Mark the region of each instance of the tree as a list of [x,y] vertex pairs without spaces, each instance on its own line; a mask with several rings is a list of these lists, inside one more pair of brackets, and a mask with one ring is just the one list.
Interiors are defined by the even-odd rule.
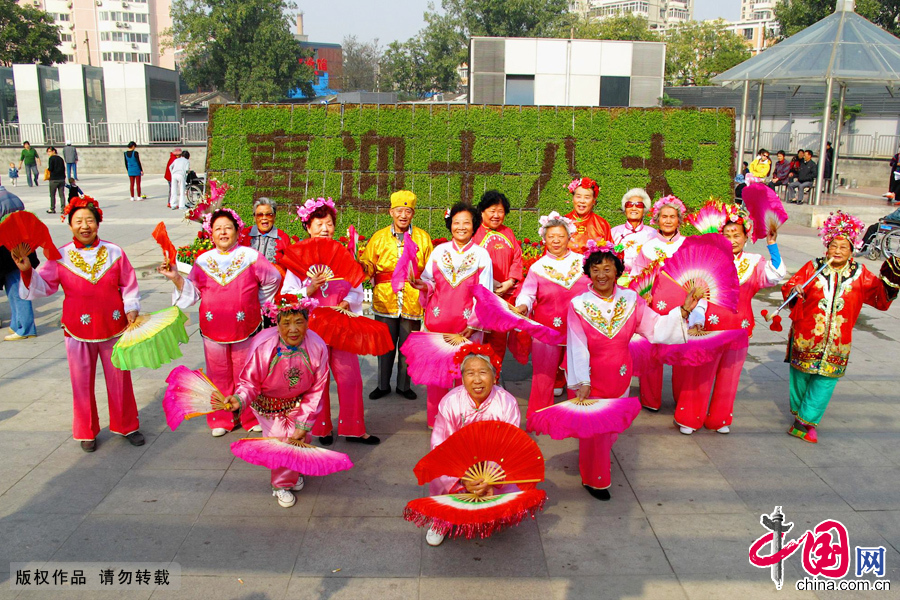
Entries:
[[382,52],[376,39],[371,42],[360,42],[355,35],[345,37],[342,44],[343,58],[343,81],[340,89],[347,91],[359,90],[368,91],[376,90],[379,73],[379,66]]
[[[833,13],[836,6],[836,0],[786,0],[775,5],[775,17],[779,24],[781,37],[789,37]],[[900,37],[900,3],[896,0],[858,0],[855,6],[855,12],[892,34]]]
[[288,12],[297,8],[294,4],[285,0],[174,0],[171,10],[173,25],[162,34],[168,38],[167,45],[179,48],[182,53],[181,63],[185,79],[190,85],[227,92],[241,102],[264,102],[281,100],[292,89],[300,88],[305,95],[311,95],[312,69],[301,62],[305,54],[291,33]]
[[667,107],[678,107],[683,105],[683,101],[679,99],[671,97],[665,92],[662,97],[659,98],[660,106]]
[[650,30],[648,20],[641,16],[630,14],[623,14],[599,20],[579,17],[578,15],[572,14],[568,22],[561,24],[555,37],[579,39],[587,39],[629,41],[661,41],[660,36],[657,32]]
[[711,78],[748,59],[751,54],[742,37],[726,29],[726,24],[722,19],[712,22],[689,22],[683,23],[667,31],[665,40],[667,44],[666,55],[666,84],[678,86],[698,86],[709,85]]
[[[842,124],[846,124],[854,118],[865,116],[862,110],[862,104],[846,105],[843,108],[843,113]],[[824,112],[824,102],[816,102],[811,107],[814,115],[821,118],[811,122],[820,122]],[[839,107],[839,101],[833,98],[831,102],[831,107],[829,121],[833,123],[837,119],[837,115]]]
[[397,91],[403,98],[425,98],[429,92],[434,91],[434,86],[427,60],[425,49],[421,41],[414,38],[402,43],[395,41],[389,44],[382,56],[378,91]]
[[0,0],[0,64],[7,66],[14,64],[28,64],[37,63],[43,65],[49,65],[66,62],[65,56],[59,49],[60,39],[59,28],[48,13],[27,5],[20,6],[15,0]]

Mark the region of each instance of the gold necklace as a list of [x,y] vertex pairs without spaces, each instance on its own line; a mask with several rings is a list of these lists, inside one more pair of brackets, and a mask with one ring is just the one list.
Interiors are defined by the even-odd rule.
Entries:
[[98,274],[100,273],[108,258],[108,253],[105,246],[101,246],[97,252],[96,263],[92,266],[88,264],[80,253],[73,249],[68,251],[68,257],[73,265],[88,276],[91,283],[96,283]]

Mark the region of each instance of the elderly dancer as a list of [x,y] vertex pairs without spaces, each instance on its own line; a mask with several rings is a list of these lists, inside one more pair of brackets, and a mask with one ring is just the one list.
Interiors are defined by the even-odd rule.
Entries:
[[[185,310],[200,301],[200,329],[203,339],[207,373],[210,379],[223,394],[230,395],[238,381],[254,336],[262,327],[261,303],[274,297],[281,284],[281,275],[256,249],[238,245],[238,233],[244,225],[237,213],[224,207],[213,212],[204,219],[203,227],[215,245],[215,249],[201,254],[195,261],[187,278],[181,276],[174,265],[163,265],[157,270],[174,283],[173,304]],[[222,410],[206,416],[214,437],[221,437],[236,427],[233,414]],[[259,431],[255,417],[251,411],[243,411],[240,416],[241,426],[252,431]]]
[[96,450],[96,438],[100,430],[95,394],[95,376],[98,357],[102,363],[108,398],[111,432],[124,436],[133,446],[142,446],[145,441],[139,430],[138,414],[130,373],[116,368],[110,360],[116,340],[139,314],[140,306],[138,286],[134,270],[121,248],[97,237],[103,214],[95,199],[88,197],[75,199],[66,206],[64,214],[73,235],[73,241],[60,248],[61,259],[47,262],[37,271],[32,271],[31,249],[19,247],[11,255],[21,273],[19,295],[24,301],[52,295],[62,286],[65,295],[62,318],[73,396],[73,435],[86,453]]
[[282,268],[277,263],[283,255],[285,249],[291,242],[287,233],[275,227],[275,222],[277,210],[276,203],[268,197],[261,197],[253,203],[254,225],[243,228],[241,233],[249,239],[249,246],[260,253],[284,275]]
[[593,212],[599,194],[600,188],[596,181],[586,177],[574,179],[568,186],[568,190],[572,195],[573,211],[566,216],[576,224],[576,233],[570,238],[570,249],[577,252],[583,252],[588,240],[593,240],[599,244],[603,244],[611,240],[611,230],[607,221]]
[[[585,292],[590,281],[583,271],[583,256],[570,250],[568,246],[570,238],[576,231],[575,223],[555,211],[540,218],[539,233],[548,252],[532,265],[527,274],[517,299],[517,311],[546,326],[561,332],[566,332],[569,304],[573,298]],[[558,367],[561,363],[565,352],[565,346],[552,346],[535,339],[532,342],[532,359],[533,377],[527,412],[528,418],[536,411],[553,404],[553,390]]]
[[[675,412],[675,420],[682,434],[689,435],[702,426],[723,434],[729,433],[733,418],[733,408],[742,370],[748,351],[748,346],[743,344],[736,347],[729,347],[710,364],[695,367],[681,366],[673,371],[673,386],[677,391],[677,404]],[[770,261],[757,254],[743,252],[754,223],[749,218],[738,214],[735,207],[731,207],[722,232],[732,245],[735,266],[740,284],[738,312],[742,328],[746,331],[748,338],[752,336],[755,323],[751,300],[760,289],[774,286],[786,276],[786,270],[777,245],[777,229],[772,229],[767,236],[767,246],[770,256]]]
[[[612,250],[612,244],[598,248],[589,248],[584,262],[584,273],[592,280],[589,289],[571,301],[568,314],[567,359],[567,377],[569,389],[577,390],[577,399],[623,397],[628,393],[631,380],[632,360],[628,345],[635,332],[654,343],[684,343],[687,339],[686,319],[698,302],[693,292],[689,294],[680,308],[662,316],[651,310],[636,292],[616,286],[616,281],[624,271],[624,263]],[[583,486],[594,497],[600,500],[610,500],[609,487],[611,483],[610,452],[618,434],[609,433],[579,440],[579,464]]]
[[622,246],[626,275],[636,275],[635,262],[640,253],[644,243],[656,237],[657,233],[652,227],[644,224],[644,217],[651,207],[651,200],[646,191],[640,188],[632,188],[625,193],[622,198],[622,210],[627,219],[625,223],[612,228],[611,233],[612,242],[616,246]]
[[[518,404],[514,396],[496,384],[503,363],[487,344],[464,345],[457,354],[463,384],[451,390],[440,401],[434,428],[431,437],[431,449],[435,448],[466,425],[481,421],[501,421],[519,427],[521,418]],[[510,492],[519,489],[514,485],[499,486],[495,489],[481,481],[465,482],[444,476],[431,481],[429,485],[429,493],[433,496],[465,491],[481,496]],[[445,535],[431,529],[426,534],[426,542],[431,546],[438,546],[443,542]]]
[[[379,438],[366,433],[364,413],[362,380],[358,356],[329,346],[329,364],[337,386],[340,406],[339,435],[344,436],[346,441],[374,445],[380,442]],[[363,289],[361,285],[353,288],[344,280],[328,281],[324,274],[301,281],[292,271],[288,271],[281,291],[316,300],[319,306],[337,306],[357,314],[362,314]],[[331,199],[320,198],[316,200],[309,200],[297,210],[298,217],[311,238],[320,237],[332,240],[335,231],[336,211],[334,203]],[[331,445],[333,441],[333,428],[330,402],[329,385],[322,390],[321,409],[312,432],[323,445]]]
[[[820,229],[820,235],[826,248],[826,256],[806,263],[781,289],[785,299],[793,292],[797,293],[791,312],[792,323],[786,360],[790,363],[790,407],[795,419],[787,433],[811,443],[817,443],[817,431],[838,380],[845,373],[851,348],[852,332],[863,304],[867,304],[879,310],[887,310],[900,291],[900,262],[895,256],[883,262],[878,277],[853,259],[853,249],[859,247],[864,224],[857,218],[839,211],[827,219]],[[803,284],[830,260],[830,263],[805,289]]]
[[390,213],[393,224],[374,233],[366,245],[360,260],[361,266],[373,282],[373,310],[376,320],[387,324],[396,347],[378,358],[378,387],[369,394],[369,399],[375,400],[390,394],[390,383],[395,357],[397,356],[398,368],[396,384],[396,393],[407,399],[416,399],[417,395],[411,388],[405,357],[398,350],[406,340],[410,332],[419,330],[421,326],[422,309],[419,303],[419,292],[408,284],[398,293],[394,293],[391,284],[393,270],[402,252],[405,233],[409,232],[412,240],[417,246],[418,269],[423,270],[433,248],[430,234],[412,225],[417,198],[411,191],[401,190],[392,194]]
[[[309,311],[316,306],[315,300],[301,299],[291,295],[278,295],[273,303],[266,303],[266,310],[277,323],[277,327],[264,331],[255,337],[234,393],[225,399],[234,409],[254,413],[260,424],[264,436],[309,441],[311,428],[319,411],[322,392],[328,385],[328,350],[323,340],[308,328]],[[282,467],[271,471],[273,495],[281,507],[288,508],[297,502],[293,493],[304,488],[304,478],[298,473]]]
[[[519,285],[523,278],[522,252],[520,243],[511,229],[503,224],[510,210],[510,204],[505,195],[495,190],[490,190],[484,193],[477,207],[483,221],[473,237],[475,243],[486,249],[491,258],[494,282],[494,293],[510,303],[514,301]],[[506,352],[509,332],[487,332],[485,336],[485,342],[491,345],[497,355],[502,358]]]
[[[481,217],[479,212],[469,204],[459,202],[449,209],[444,221],[451,234],[451,240],[435,248],[420,279],[410,283],[420,292],[420,301],[424,310],[425,326],[428,331],[449,334],[457,334],[479,343],[484,339],[474,308],[473,286],[480,285],[493,291],[492,263],[486,250],[473,242],[473,235],[480,225]],[[427,418],[429,428],[434,426],[439,402],[447,393],[448,389],[430,385],[427,388]]]

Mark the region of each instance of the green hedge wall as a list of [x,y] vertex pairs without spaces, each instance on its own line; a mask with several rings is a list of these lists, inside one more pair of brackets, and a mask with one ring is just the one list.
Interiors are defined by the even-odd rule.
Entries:
[[553,210],[569,213],[572,204],[566,187],[575,175],[596,178],[602,187],[596,210],[614,225],[625,221],[619,207],[622,194],[631,187],[645,187],[655,199],[671,190],[690,207],[698,207],[711,197],[732,198],[734,127],[734,110],[682,108],[645,109],[443,105],[347,105],[215,105],[210,107],[207,174],[232,186],[225,201],[249,220],[253,199],[268,195],[280,204],[277,226],[295,235],[303,231],[289,207],[312,197],[331,196],[339,207],[339,233],[353,223],[364,236],[388,224],[389,194],[397,189],[410,189],[419,196],[416,225],[428,229],[434,238],[447,236],[442,219],[444,209],[460,198],[477,202],[484,191],[497,188],[506,194],[514,208],[507,221],[520,237],[535,237],[538,216]]

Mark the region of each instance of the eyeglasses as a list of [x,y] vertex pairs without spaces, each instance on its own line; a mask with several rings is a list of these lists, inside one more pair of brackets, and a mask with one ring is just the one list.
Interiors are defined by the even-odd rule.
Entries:
[[626,209],[629,208],[634,208],[639,207],[644,208],[644,206],[643,202],[633,202],[627,201],[624,206]]
[[269,212],[265,213],[255,213],[255,217],[258,218],[264,218],[262,217],[270,218],[274,218],[274,213],[270,213]]

